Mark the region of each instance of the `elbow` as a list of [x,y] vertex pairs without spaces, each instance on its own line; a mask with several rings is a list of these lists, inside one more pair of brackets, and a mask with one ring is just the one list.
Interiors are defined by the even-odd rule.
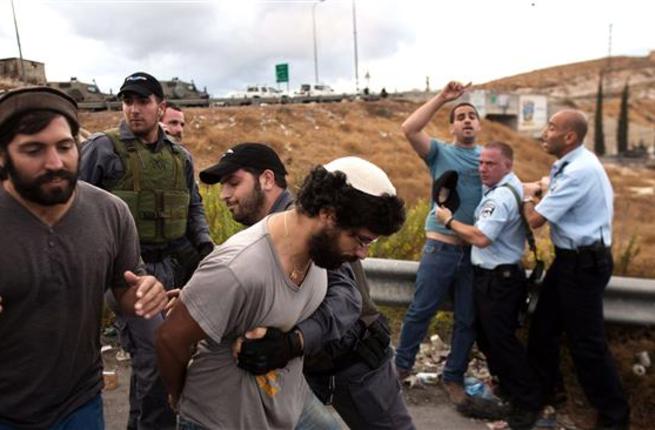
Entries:
[[484,237],[476,237],[474,241],[473,245],[479,248],[483,249],[487,247],[491,244],[491,242],[488,238]]

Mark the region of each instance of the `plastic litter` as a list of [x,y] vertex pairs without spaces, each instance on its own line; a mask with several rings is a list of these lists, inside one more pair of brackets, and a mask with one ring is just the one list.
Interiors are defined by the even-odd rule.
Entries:
[[464,383],[464,387],[466,394],[472,397],[477,397],[482,398],[488,400],[499,400],[493,393],[491,389],[487,384],[480,380],[476,378],[470,377],[466,377]]
[[118,379],[118,375],[117,371],[113,370],[104,370],[103,373],[104,386],[104,390],[110,391],[116,389],[119,384]]
[[121,349],[116,354],[116,360],[120,362],[129,360],[130,358],[130,354],[127,352]]
[[648,368],[652,365],[649,353],[646,351],[642,351],[636,354],[636,356],[637,362],[643,366],[644,368]]
[[634,364],[632,368],[633,373],[638,376],[644,376],[646,373],[646,368],[641,364]]
[[435,372],[420,372],[416,374],[416,377],[421,383],[431,385],[437,384],[439,376],[439,374]]

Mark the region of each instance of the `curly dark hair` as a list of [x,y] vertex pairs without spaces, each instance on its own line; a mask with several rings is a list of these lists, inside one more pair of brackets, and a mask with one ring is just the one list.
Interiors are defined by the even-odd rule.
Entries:
[[345,175],[341,171],[329,172],[322,166],[316,166],[305,179],[297,196],[296,207],[299,212],[310,217],[314,217],[318,215],[321,209],[334,209],[338,227],[344,229],[352,229],[365,228],[377,235],[387,236],[397,232],[402,226],[405,220],[405,214],[404,201],[396,196],[386,194],[380,197],[364,193],[347,184]]

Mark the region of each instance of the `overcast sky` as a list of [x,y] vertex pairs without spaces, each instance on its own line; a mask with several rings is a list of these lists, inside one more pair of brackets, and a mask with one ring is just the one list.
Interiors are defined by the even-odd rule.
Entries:
[[[298,1],[254,0],[177,1],[71,0],[14,0],[24,58],[45,63],[47,79],[51,81],[68,80],[72,75],[85,82],[96,81],[102,91],[117,90],[125,76],[135,71],[147,71],[164,81],[176,76],[185,81],[192,80],[216,97],[255,83],[275,86],[274,64],[288,63],[290,68],[290,88],[295,91],[301,83],[314,82],[314,57],[311,10],[315,9],[319,80],[341,91],[355,91],[353,0]],[[612,24],[612,55],[644,56],[655,49],[655,0],[356,0],[356,14],[360,88],[368,85],[377,92],[383,85],[389,91],[424,88],[427,75],[433,89],[452,79],[479,83],[541,68],[608,56],[608,25]],[[0,58],[19,57],[10,0],[0,0]]]

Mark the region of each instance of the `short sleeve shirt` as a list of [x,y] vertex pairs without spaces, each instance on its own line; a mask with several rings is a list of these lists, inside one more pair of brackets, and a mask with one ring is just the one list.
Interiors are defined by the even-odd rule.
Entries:
[[484,248],[472,247],[471,254],[472,264],[487,269],[492,269],[501,264],[516,264],[521,260],[524,250],[526,240],[525,231],[519,211],[519,204],[516,197],[509,187],[516,191],[520,201],[523,195],[522,185],[515,173],[509,173],[495,186],[491,188],[484,187],[483,197],[475,212],[475,226],[491,241],[490,245]]
[[[453,170],[458,173],[457,191],[460,198],[460,207],[453,215],[455,219],[467,224],[473,224],[473,217],[474,211],[481,198],[482,186],[478,170],[480,151],[480,146],[464,147],[454,144],[449,144],[436,139],[432,139],[428,155],[424,160],[428,167],[433,181],[446,171]],[[431,199],[431,209],[426,218],[425,227],[426,231],[433,231],[452,236],[455,233],[436,222],[434,203]]]
[[601,241],[607,246],[611,246],[613,207],[613,190],[606,172],[597,157],[582,145],[554,163],[548,192],[534,209],[550,222],[551,239],[555,247],[566,249],[574,249]]

